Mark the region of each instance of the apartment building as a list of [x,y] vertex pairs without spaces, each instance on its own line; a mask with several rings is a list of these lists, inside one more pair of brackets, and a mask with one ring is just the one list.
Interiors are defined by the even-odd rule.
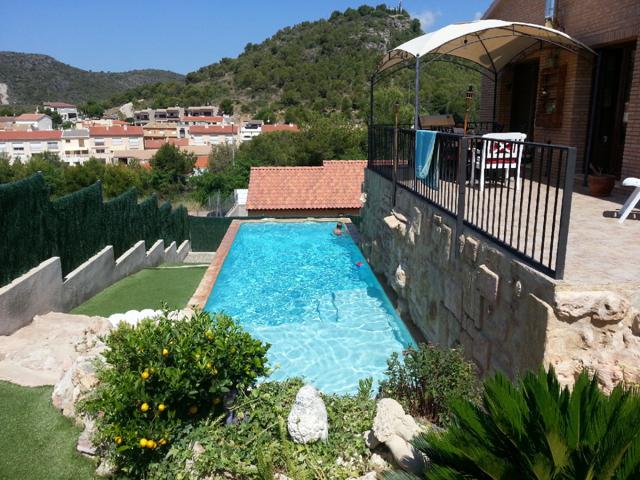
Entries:
[[41,131],[15,130],[10,131],[0,131],[0,155],[7,155],[12,163],[18,161],[23,162],[29,160],[33,154],[47,152],[60,153],[60,142],[63,131],[55,130]]
[[145,125],[149,123],[168,122],[178,122],[185,114],[184,108],[180,107],[171,107],[163,109],[146,109],[135,111],[133,116],[135,125]]
[[217,107],[211,106],[194,106],[192,107],[187,107],[185,110],[185,115],[193,117],[212,117],[217,115]]
[[82,164],[90,158],[91,154],[91,141],[89,131],[87,128],[81,128],[77,129],[62,130],[61,143],[59,153],[62,160],[71,165],[75,165]]
[[78,111],[76,106],[72,104],[61,102],[44,102],[43,107],[51,110],[58,113],[61,117],[63,121],[68,121],[74,123],[78,120]]
[[158,140],[169,141],[169,139],[174,139],[178,138],[178,124],[174,122],[150,122],[142,127],[144,134],[145,142],[149,140]]
[[89,135],[91,138],[90,155],[97,158],[102,159],[107,162],[111,162],[115,152],[126,150],[144,150],[144,132],[142,127],[123,125],[125,126],[99,127],[89,127]]
[[233,125],[214,125],[210,126],[196,126],[190,127],[188,132],[190,145],[210,145],[235,144],[239,142],[238,134],[239,130],[237,126]]

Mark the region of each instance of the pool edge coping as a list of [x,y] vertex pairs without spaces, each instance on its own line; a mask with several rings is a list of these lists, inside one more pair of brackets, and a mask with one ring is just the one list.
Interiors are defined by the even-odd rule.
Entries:
[[306,218],[294,218],[290,219],[280,218],[268,218],[240,220],[236,219],[232,221],[219,246],[211,263],[208,267],[193,295],[186,306],[197,309],[204,309],[210,295],[240,227],[244,223],[270,223],[274,222],[283,223],[322,222],[329,222],[333,223],[341,222],[346,225],[347,230],[355,244],[359,247],[359,232],[349,217],[321,218],[308,217]]

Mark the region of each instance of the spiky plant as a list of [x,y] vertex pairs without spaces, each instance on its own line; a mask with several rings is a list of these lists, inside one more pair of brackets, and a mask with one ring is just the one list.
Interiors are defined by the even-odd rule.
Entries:
[[[640,479],[640,396],[635,392],[618,385],[608,397],[600,391],[596,381],[583,372],[577,380],[572,390],[561,388],[552,368],[547,372],[542,369],[536,373],[529,373],[515,387],[502,373],[485,382],[482,405],[478,407],[466,400],[455,401],[452,406],[453,422],[447,432],[423,434],[413,444],[430,458],[431,464],[423,478],[443,480],[464,479],[575,480]],[[392,472],[385,479],[404,480],[417,478],[401,472]]]

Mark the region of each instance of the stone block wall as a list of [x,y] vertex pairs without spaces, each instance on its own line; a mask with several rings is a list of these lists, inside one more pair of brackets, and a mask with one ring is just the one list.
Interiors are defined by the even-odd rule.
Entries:
[[52,257],[0,289],[0,335],[8,335],[30,323],[34,316],[54,311],[69,311],[117,281],[146,267],[155,266],[161,263],[181,263],[190,251],[190,242],[186,239],[178,249],[173,241],[165,251],[163,240],[159,240],[146,252],[144,240],[137,243],[115,261],[112,246],[108,246],[79,266],[63,278],[59,257]]
[[[427,340],[447,346],[462,345],[467,355],[474,360],[482,374],[500,370],[513,377],[521,372],[553,363],[568,384],[582,367],[601,369],[620,358],[640,360],[640,340],[631,329],[640,334],[640,320],[628,292],[606,290],[583,297],[584,311],[576,312],[567,294],[584,291],[584,286],[570,286],[554,280],[521,263],[505,250],[469,229],[456,233],[456,220],[403,188],[398,188],[395,208],[392,202],[392,185],[390,181],[367,169],[365,180],[366,201],[362,211],[361,247],[372,267],[397,294],[397,309],[414,323]],[[626,369],[632,377],[640,372],[630,372],[640,367],[640,361]],[[605,358],[590,361],[596,348]],[[604,373],[603,385],[611,384],[609,373]],[[591,341],[591,347],[584,342],[583,336]],[[591,331],[581,336],[583,330]]]

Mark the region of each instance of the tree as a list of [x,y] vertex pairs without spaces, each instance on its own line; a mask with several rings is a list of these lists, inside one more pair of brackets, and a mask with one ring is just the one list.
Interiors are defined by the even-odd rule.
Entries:
[[159,192],[165,195],[171,195],[180,192],[184,190],[187,182],[187,176],[192,173],[196,160],[194,153],[181,151],[177,146],[167,143],[162,146],[151,159],[152,173],[151,183]]
[[255,115],[255,119],[261,120],[266,124],[277,124],[277,117],[276,113],[272,110],[268,108],[264,108]]
[[[454,419],[448,430],[423,434],[413,441],[414,445],[429,457],[431,464],[425,472],[425,479],[481,479],[565,480],[574,479],[623,480],[640,479],[640,396],[637,391],[618,385],[609,396],[601,392],[596,378],[590,379],[586,371],[579,376],[572,390],[561,388],[552,368],[547,373],[542,368],[536,373],[529,372],[515,387],[504,375],[499,374],[484,383],[483,406],[474,405],[466,399],[460,399],[451,404]],[[417,478],[403,473],[385,475],[386,479],[400,479]]]
[[48,108],[44,108],[46,109],[43,109],[43,113],[49,116],[52,120],[52,125],[54,129],[58,128],[63,122],[61,115],[56,111],[52,110]]
[[234,109],[234,105],[231,99],[226,98],[221,101],[219,107],[218,113],[222,115],[233,115]]
[[236,152],[236,148],[234,145],[226,144],[220,144],[212,147],[211,151],[208,158],[208,168],[209,172],[216,173],[222,172],[231,165],[233,164]]
[[92,118],[101,118],[104,112],[104,109],[102,105],[94,101],[88,101],[86,104],[79,106],[79,110],[86,115]]

